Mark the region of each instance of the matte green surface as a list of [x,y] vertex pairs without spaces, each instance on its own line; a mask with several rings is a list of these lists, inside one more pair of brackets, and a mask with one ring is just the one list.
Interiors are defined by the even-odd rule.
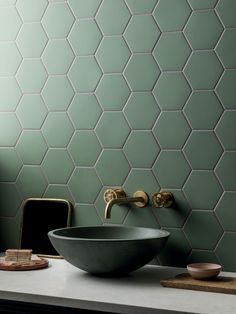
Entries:
[[65,1],[64,3],[50,2],[44,15],[42,19],[42,24],[46,30],[49,37],[52,38],[59,38],[66,37],[68,34],[74,21],[74,17],[67,3]]
[[183,189],[185,195],[192,209],[207,209],[212,210],[216,204],[220,197],[222,193],[222,189],[220,184],[218,180],[213,171],[208,171],[192,171],[190,175],[187,180]]
[[139,131],[133,131],[130,135],[124,147],[124,152],[132,167],[136,167],[141,168],[139,167],[149,168],[151,167],[158,154],[160,150],[159,146],[151,132]]
[[[153,52],[156,59],[158,63],[163,71],[182,70],[191,52],[191,50],[182,32],[169,32],[163,33],[157,43]],[[173,51],[175,52],[173,55]]]
[[182,109],[191,92],[191,89],[185,78],[181,72],[163,72],[154,88],[153,92],[162,110],[169,110],[174,109],[172,110]]
[[16,114],[21,124],[24,129],[40,129],[47,115],[47,110],[45,105],[40,95],[34,94],[24,94],[19,103],[17,107]]
[[184,231],[190,242],[192,248],[196,249],[203,248],[201,249],[213,250],[215,247],[218,241],[221,237],[223,233],[223,230],[216,217],[213,212],[205,211],[193,211],[190,215],[184,227]]
[[1,107],[2,111],[13,111],[16,109],[20,99],[22,95],[21,91],[17,82],[14,77],[5,77],[5,76],[0,78],[0,97]]
[[0,42],[0,75],[3,76],[8,76],[15,75],[18,68],[22,60],[22,58],[20,53],[17,47],[14,42],[7,42],[9,43],[4,42]]
[[222,116],[216,128],[216,133],[218,136],[224,148],[229,150],[236,149],[236,141],[233,135],[231,134],[235,134],[236,130],[236,126],[235,122],[236,116],[236,112],[234,111],[225,111]]
[[51,39],[48,43],[42,54],[42,60],[49,74],[55,75],[56,74],[66,74],[71,65],[72,62],[74,58],[74,55],[69,44],[67,40]]
[[217,46],[217,48],[216,50],[221,60],[225,67],[226,68],[235,68],[236,66],[235,53],[236,55],[236,46],[235,42],[236,36],[236,29],[227,29],[223,34]]
[[[119,226],[93,226],[91,227],[79,227],[59,229],[49,232],[49,237],[53,245],[56,249],[68,262],[81,269],[88,272],[99,275],[108,275],[125,274],[135,270],[141,267],[152,260],[163,248],[169,236],[169,232],[157,229]],[[80,254],[75,254],[75,252],[80,252]]]
[[153,171],[158,181],[163,188],[180,188],[182,187],[190,172],[190,167],[181,151],[166,151],[162,150],[153,167]]
[[105,73],[121,73],[123,70],[130,56],[130,51],[123,37],[119,36],[111,36],[107,37],[104,37],[96,53],[96,57],[100,66]]
[[186,0],[173,1],[171,0],[159,0],[159,1],[154,11],[154,16],[156,19],[159,26],[162,31],[177,31],[182,30],[191,12],[191,9],[188,4]]
[[133,14],[146,13],[151,13],[155,6],[157,2],[157,0],[148,0],[144,1],[142,0],[126,0],[126,2],[128,6]]
[[203,131],[201,132],[193,131],[189,137],[186,144],[184,148],[184,152],[193,170],[200,169],[198,170],[204,169],[209,170],[214,168],[222,153],[223,149],[213,131]]
[[152,94],[145,92],[140,93],[136,92],[137,93],[132,93],[132,94],[128,101],[124,110],[125,115],[130,125],[131,125],[132,129],[136,129],[138,130],[143,129],[143,130],[152,128],[160,112],[160,111],[159,107]]
[[40,57],[47,43],[48,39],[42,26],[40,23],[28,23],[23,25],[18,35],[16,43],[22,56],[26,58],[36,58]]
[[96,95],[101,105],[104,110],[122,110],[130,94],[130,90],[122,74],[104,74],[96,90]]
[[[48,197],[69,199],[76,208],[72,216],[72,225],[83,225],[107,223],[170,229],[171,235],[169,244],[157,261],[162,264],[184,266],[191,261],[209,261],[222,263],[226,270],[236,271],[234,247],[235,233],[233,209],[236,205],[235,193],[236,145],[235,139],[236,79],[236,37],[235,0],[81,0],[56,1],[36,0],[32,6],[32,0],[2,0],[0,14],[0,183],[2,188],[0,214],[0,250],[18,246],[21,212],[21,202],[28,197]],[[148,206],[143,209],[125,205],[113,207],[111,219],[104,220],[105,203],[102,195],[107,188],[121,186],[130,197],[137,190],[145,190],[150,198]],[[161,189],[171,190],[175,198],[174,206],[167,209],[153,208],[152,195]],[[203,235],[198,235],[203,225]]]
[[193,129],[213,129],[217,123],[223,111],[222,105],[217,97],[214,92],[210,91],[194,91],[191,95],[186,104],[184,108],[184,112],[190,124]]
[[231,69],[233,70],[225,70],[217,86],[216,90],[219,97],[223,104],[224,108],[229,109],[236,109],[236,91],[234,83],[236,78],[236,69]]
[[218,218],[225,231],[235,231],[236,229],[234,221],[235,221],[235,216],[236,214],[234,205],[236,198],[236,193],[234,192],[225,192],[216,207],[215,211]]
[[214,51],[194,51],[189,60],[184,70],[186,76],[193,88],[197,90],[201,90],[214,89],[223,71],[222,66]]
[[[16,146],[16,151],[24,164],[34,165],[38,165],[42,163],[43,158],[46,153],[47,149],[47,145],[44,138],[43,137],[41,132],[37,130],[24,130],[21,134]],[[29,149],[29,147],[33,147],[31,146],[35,145],[34,149]]]
[[[195,11],[191,16],[185,27],[184,32],[190,44],[193,49],[213,49],[215,46],[223,30],[222,24],[220,22],[218,18],[213,10],[207,11]],[[194,1],[197,2],[199,1]]]
[[162,149],[181,149],[186,141],[191,131],[189,126],[181,111],[162,111],[153,129],[153,132],[159,143]]
[[101,152],[102,148],[100,143],[94,131],[88,130],[79,130],[81,131],[76,131],[76,132],[71,140],[70,144],[68,146],[68,150],[76,166],[93,166]]
[[234,0],[219,0],[218,4],[217,2],[216,10],[225,27],[236,27],[236,23],[235,19],[234,12],[236,8],[236,4]]
[[[124,36],[130,48],[133,53],[144,52],[151,52],[160,34],[160,32],[155,21],[151,15],[134,15],[131,19],[127,28],[124,34]],[[140,40],[140,35],[142,38],[142,40]]]
[[102,38],[101,32],[100,31],[97,25],[94,20],[90,19],[83,19],[78,21],[74,24],[72,29],[68,38],[71,45],[73,49],[77,55],[87,55],[94,54]]
[[95,131],[101,143],[104,148],[122,148],[130,132],[130,129],[128,124],[122,112],[104,112],[101,117],[96,127]]

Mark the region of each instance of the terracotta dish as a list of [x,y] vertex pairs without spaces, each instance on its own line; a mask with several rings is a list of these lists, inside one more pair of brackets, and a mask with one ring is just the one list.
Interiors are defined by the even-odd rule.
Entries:
[[222,270],[222,266],[218,264],[208,263],[193,263],[195,264],[191,264],[187,265],[187,269],[189,273],[193,278],[198,279],[211,279],[217,277],[221,270]]

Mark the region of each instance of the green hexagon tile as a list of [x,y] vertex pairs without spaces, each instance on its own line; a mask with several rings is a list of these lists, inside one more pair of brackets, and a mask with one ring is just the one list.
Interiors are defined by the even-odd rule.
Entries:
[[[22,201],[28,197],[56,197],[67,198],[75,205],[72,220],[73,225],[120,223],[165,228],[172,233],[168,244],[157,260],[161,264],[183,266],[192,261],[210,261],[222,263],[225,270],[236,270],[236,254],[232,254],[236,236],[236,229],[233,223],[236,194],[235,172],[236,166],[236,111],[236,40],[235,0],[77,0],[59,1],[37,0],[33,7],[30,0],[16,0],[2,3],[0,13],[0,201],[0,227],[4,236],[0,240],[0,250],[15,246],[19,238],[21,207]],[[175,205],[167,209],[153,208],[151,200],[147,208],[141,210],[130,206],[115,206],[111,220],[105,220],[103,194],[106,188],[122,186],[129,196],[137,190],[143,189],[151,196],[162,188],[170,190],[175,198]]]

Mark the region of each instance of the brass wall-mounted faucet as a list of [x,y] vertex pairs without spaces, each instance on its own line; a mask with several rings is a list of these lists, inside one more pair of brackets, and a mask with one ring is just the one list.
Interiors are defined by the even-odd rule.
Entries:
[[105,218],[108,219],[111,217],[111,212],[113,205],[118,204],[116,205],[133,203],[136,204],[134,205],[141,208],[146,206],[148,204],[149,198],[147,194],[143,191],[136,191],[133,195],[133,197],[127,197],[126,194],[123,189],[119,188],[117,189],[107,189],[104,193],[104,200],[106,203],[105,214]]

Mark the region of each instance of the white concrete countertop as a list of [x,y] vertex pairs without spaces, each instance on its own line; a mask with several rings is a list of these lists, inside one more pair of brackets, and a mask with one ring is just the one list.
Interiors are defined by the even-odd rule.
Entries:
[[[224,294],[177,289],[169,288],[165,288],[160,285],[160,280],[168,278],[180,273],[184,272],[184,269],[178,268],[155,266],[146,266],[126,277],[118,278],[105,278],[93,276],[74,267],[64,260],[49,259],[49,268],[39,270],[23,271],[0,271],[0,300],[29,302],[38,304],[64,306],[74,308],[86,309],[117,313],[133,313],[137,314],[141,313],[145,314],[154,313],[188,313],[221,314],[236,314],[236,296]],[[223,273],[224,275],[236,277],[236,273]]]

